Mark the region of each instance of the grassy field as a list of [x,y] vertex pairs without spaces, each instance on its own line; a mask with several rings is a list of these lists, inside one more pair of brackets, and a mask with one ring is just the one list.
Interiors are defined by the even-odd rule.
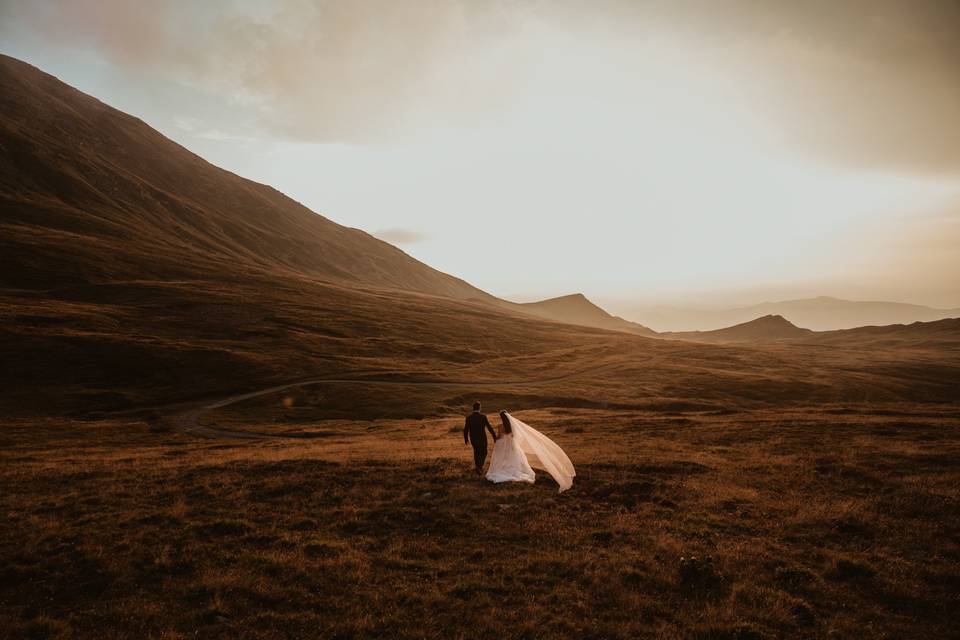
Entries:
[[[169,431],[169,424],[112,419],[65,424],[54,419],[13,421],[5,426],[0,461],[0,625],[9,637],[220,637],[577,638],[956,637],[960,596],[960,416],[951,405],[824,405],[741,411],[679,408],[673,410],[550,408],[516,412],[565,447],[578,467],[573,489],[559,496],[551,479],[540,476],[536,485],[493,486],[470,475],[470,452],[462,443],[459,414],[393,419],[296,421],[296,428],[314,432],[311,439],[208,440]],[[242,427],[237,410],[202,417]]]
[[[441,298],[311,282],[256,281],[220,287],[214,282],[116,284],[0,297],[0,356],[21,366],[3,368],[4,412],[0,448],[0,636],[15,638],[478,638],[599,638],[956,637],[960,587],[960,342],[952,333],[934,340],[724,346],[654,339],[533,320]],[[556,439],[578,467],[574,488],[560,496],[548,477],[533,485],[492,486],[471,475],[471,453],[461,440],[462,412],[478,397],[490,412],[505,407]],[[221,398],[297,381],[315,381],[214,408]]]

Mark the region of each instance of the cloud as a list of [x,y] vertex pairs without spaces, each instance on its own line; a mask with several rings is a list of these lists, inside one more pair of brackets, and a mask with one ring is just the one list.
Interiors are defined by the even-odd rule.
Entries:
[[[497,119],[529,91],[542,90],[562,109],[568,97],[595,92],[597,70],[634,68],[637,60],[658,54],[642,45],[670,33],[718,62],[711,71],[744,95],[780,144],[844,164],[942,173],[960,171],[960,86],[955,77],[960,64],[960,5],[954,0],[871,0],[788,2],[737,0],[719,3],[684,0],[669,3],[619,0],[545,3],[523,0],[478,3],[466,0],[368,0],[361,2],[290,0],[277,3],[238,3],[225,0],[156,0],[148,5],[121,0],[8,0],[0,5],[0,20],[9,30],[30,30],[44,46],[89,47],[131,75],[160,74],[204,92],[218,92],[239,120],[268,136],[315,142],[381,142],[450,125],[470,127]],[[623,100],[615,86],[605,99],[600,86],[599,103]],[[210,121],[205,128],[223,128],[223,123]]]
[[427,239],[427,235],[417,231],[403,228],[390,228],[377,231],[372,235],[386,242],[393,244],[413,244],[421,242]]
[[709,47],[716,55],[718,72],[744,93],[757,117],[770,122],[773,138],[790,147],[843,165],[956,175],[960,168],[960,128],[954,124],[960,111],[960,37],[960,4],[954,0],[810,0],[803,2],[768,0],[731,0],[710,3],[697,0],[678,0],[654,11],[650,3],[622,1],[619,5],[618,21],[628,34],[640,20],[652,21],[654,29],[673,28],[690,36],[690,41]]
[[496,11],[477,11],[472,3],[443,0],[350,2],[290,0],[265,7],[215,0],[199,3],[188,0],[159,0],[146,7],[126,0],[12,0],[0,8],[0,19],[11,29],[29,29],[46,41],[56,41],[60,47],[90,47],[130,74],[161,74],[204,91],[217,90],[237,109],[248,111],[266,133],[294,139],[322,142],[381,140],[429,118],[434,124],[437,111],[464,113],[483,110],[504,89],[504,68],[483,64],[488,47],[501,44],[507,24]]

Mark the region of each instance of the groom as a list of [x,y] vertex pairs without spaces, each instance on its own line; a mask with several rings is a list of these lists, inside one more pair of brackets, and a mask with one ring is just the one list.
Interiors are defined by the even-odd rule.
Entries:
[[473,412],[466,417],[463,431],[465,444],[469,443],[473,446],[475,466],[477,475],[481,475],[487,454],[487,439],[485,429],[489,431],[495,443],[497,437],[485,414],[480,413],[481,402],[475,402],[473,406]]

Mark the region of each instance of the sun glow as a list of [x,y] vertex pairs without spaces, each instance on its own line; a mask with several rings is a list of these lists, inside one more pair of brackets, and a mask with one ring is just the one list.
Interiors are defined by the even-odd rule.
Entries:
[[[190,2],[163,4],[166,19],[141,19],[140,12],[111,13],[107,6],[91,0],[87,11],[31,12],[25,29],[4,31],[7,43],[30,49],[30,25],[58,35],[72,55],[43,60],[64,78],[145,120],[213,163],[271,185],[339,223],[377,233],[429,264],[503,296],[543,297],[579,291],[606,298],[700,297],[711,291],[750,284],[773,291],[805,282],[810,295],[879,295],[899,300],[960,302],[949,264],[931,264],[913,287],[886,287],[901,269],[898,261],[886,260],[875,229],[893,223],[925,231],[911,241],[928,245],[955,224],[960,200],[960,143],[953,115],[960,106],[952,33],[917,14],[869,24],[847,15],[749,3],[750,24],[732,21],[733,12],[700,2],[695,6],[608,2],[592,7],[464,3],[362,3],[334,9],[310,5],[208,4],[199,14]],[[845,265],[871,264],[854,277]],[[105,17],[121,24],[105,30]]]
[[[283,143],[271,148],[263,180],[307,197],[307,204],[341,221],[373,230],[402,225],[425,232],[411,251],[425,261],[499,293],[561,294],[578,288],[603,294],[654,293],[727,284],[741,278],[789,280],[818,270],[810,258],[853,225],[908,211],[927,211],[960,192],[956,182],[834,164],[786,149],[780,131],[748,100],[753,94],[735,65],[720,62],[676,39],[660,38],[629,48],[599,43],[553,42],[557,34],[542,35],[538,48],[552,53],[526,72],[529,81],[508,80],[512,98],[466,124],[452,122],[416,124],[423,114],[407,114],[407,128],[388,144],[342,145]],[[462,249],[468,241],[484,248],[478,260]],[[434,100],[456,98],[438,92]],[[511,56],[523,60],[523,50]]]

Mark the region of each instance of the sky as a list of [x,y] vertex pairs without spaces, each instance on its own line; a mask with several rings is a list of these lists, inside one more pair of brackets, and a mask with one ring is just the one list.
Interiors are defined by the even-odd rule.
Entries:
[[0,0],[0,52],[18,57],[132,115],[221,167],[276,188],[339,224],[365,229],[435,267],[503,297],[522,301],[580,292],[614,310],[645,304],[720,306],[820,295],[960,307],[960,37],[960,4],[953,0],[828,0],[620,1],[522,0],[262,1]]

